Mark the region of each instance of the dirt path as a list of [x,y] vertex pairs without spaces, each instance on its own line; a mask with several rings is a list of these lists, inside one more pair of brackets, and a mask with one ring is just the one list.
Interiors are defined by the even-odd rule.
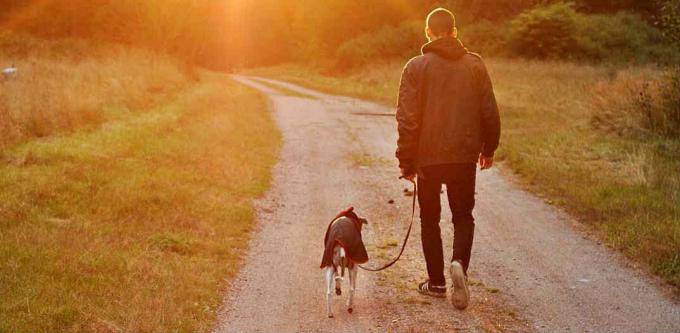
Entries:
[[[288,83],[237,76],[238,80],[269,95],[284,138],[281,160],[275,169],[274,184],[267,196],[258,203],[258,228],[239,278],[230,287],[216,332],[374,331],[635,332],[680,332],[680,305],[671,299],[668,291],[628,266],[624,259],[585,237],[572,219],[538,198],[519,189],[495,170],[478,174],[477,234],[471,266],[472,304],[467,311],[457,311],[446,301],[421,297],[413,288],[426,277],[418,225],[402,260],[390,270],[379,273],[360,272],[354,315],[344,311],[344,296],[334,302],[335,319],[326,319],[324,309],[324,283],[319,265],[325,228],[336,212],[351,204],[371,222],[363,234],[374,265],[392,256],[408,222],[410,198],[402,193],[407,184],[396,181],[397,169],[393,156],[396,134],[394,118],[359,116],[356,112],[389,112],[384,107],[351,98],[326,95]],[[443,222],[445,250],[451,247],[450,214],[444,213]]]

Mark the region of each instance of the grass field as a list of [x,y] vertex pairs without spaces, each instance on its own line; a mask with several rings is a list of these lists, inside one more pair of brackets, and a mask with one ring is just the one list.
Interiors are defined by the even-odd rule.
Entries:
[[[680,140],[652,136],[642,137],[621,136],[594,128],[592,118],[603,109],[634,103],[640,92],[633,89],[659,79],[662,71],[652,68],[635,68],[621,69],[554,62],[492,59],[488,63],[501,109],[503,127],[502,144],[497,157],[519,176],[526,186],[549,197],[554,202],[577,216],[611,246],[620,250],[672,284],[680,285]],[[402,63],[385,63],[337,76],[321,73],[314,69],[293,65],[256,69],[249,73],[290,81],[327,92],[364,98],[395,106]]]
[[77,39],[50,41],[0,31],[0,69],[14,64],[18,70],[16,77],[0,78],[0,147],[38,137],[44,137],[85,127],[95,127],[107,121],[128,113],[148,110],[158,103],[170,98],[190,83],[188,72],[172,58],[151,54],[146,51],[105,44],[96,44]]
[[[254,221],[253,199],[262,195],[269,185],[271,168],[277,158],[280,136],[269,114],[267,101],[252,89],[239,85],[222,75],[202,72],[191,80],[172,63],[160,58],[156,67],[140,68],[150,63],[127,66],[140,60],[135,54],[130,60],[124,55],[61,63],[59,73],[78,73],[59,77],[31,72],[29,80],[36,84],[52,85],[61,80],[69,93],[85,92],[93,101],[86,110],[97,115],[95,121],[79,121],[40,135],[27,131],[21,121],[5,122],[22,134],[8,139],[0,152],[0,332],[134,332],[207,331],[211,329],[227,283],[238,271],[240,257],[245,249]],[[74,119],[79,119],[78,110],[68,106],[52,109],[46,103],[44,108],[23,108],[23,112],[44,111],[41,120],[47,123],[65,113],[75,112]],[[72,100],[62,90],[44,89],[52,100],[66,103]],[[30,81],[2,87],[19,87],[24,95],[29,93]],[[118,80],[122,88],[107,90],[106,84]],[[109,76],[93,74],[101,64]],[[126,86],[125,76],[132,82],[156,82]],[[137,99],[134,89],[144,88]],[[20,100],[23,95],[16,91],[13,98]],[[173,91],[158,91],[160,86]],[[12,95],[4,90],[0,95]]]

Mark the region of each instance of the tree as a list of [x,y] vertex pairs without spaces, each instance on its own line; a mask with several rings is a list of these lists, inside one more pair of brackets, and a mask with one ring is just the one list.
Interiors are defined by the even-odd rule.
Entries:
[[544,1],[541,0],[449,0],[442,4],[453,11],[456,15],[459,21],[465,23],[469,23],[481,20],[496,22],[510,19],[522,12],[529,9]]

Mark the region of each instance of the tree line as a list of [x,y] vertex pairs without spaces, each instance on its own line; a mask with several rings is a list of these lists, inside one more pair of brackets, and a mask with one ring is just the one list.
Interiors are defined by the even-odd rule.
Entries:
[[[211,0],[71,0],[3,0],[3,9],[0,13],[0,29],[25,32],[49,38],[64,37],[79,37],[132,45],[172,54],[189,62],[222,69],[238,66],[270,64],[295,60],[323,62],[334,60],[340,48],[348,42],[368,33],[385,31],[385,27],[397,27],[406,22],[422,21],[429,10],[441,5],[453,9],[462,25],[471,26],[479,22],[486,22],[497,29],[505,28],[502,23],[535,6],[557,1],[535,0],[373,0],[369,2],[361,0],[259,0],[237,1]],[[658,21],[667,0],[649,1],[623,0],[575,0],[572,7],[584,13],[600,14],[626,11],[637,15],[651,24]]]

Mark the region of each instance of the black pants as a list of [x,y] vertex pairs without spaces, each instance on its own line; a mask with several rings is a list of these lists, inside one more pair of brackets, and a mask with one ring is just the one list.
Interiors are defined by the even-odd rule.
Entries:
[[472,213],[475,203],[476,164],[472,163],[464,164],[449,164],[430,166],[422,168],[422,177],[418,177],[418,200],[420,207],[422,245],[430,281],[434,285],[445,285],[443,252],[441,234],[439,225],[441,213],[440,195],[442,184],[446,184],[447,194],[450,208],[453,216],[454,238],[452,260],[460,261],[467,275],[474,235],[474,219]]

